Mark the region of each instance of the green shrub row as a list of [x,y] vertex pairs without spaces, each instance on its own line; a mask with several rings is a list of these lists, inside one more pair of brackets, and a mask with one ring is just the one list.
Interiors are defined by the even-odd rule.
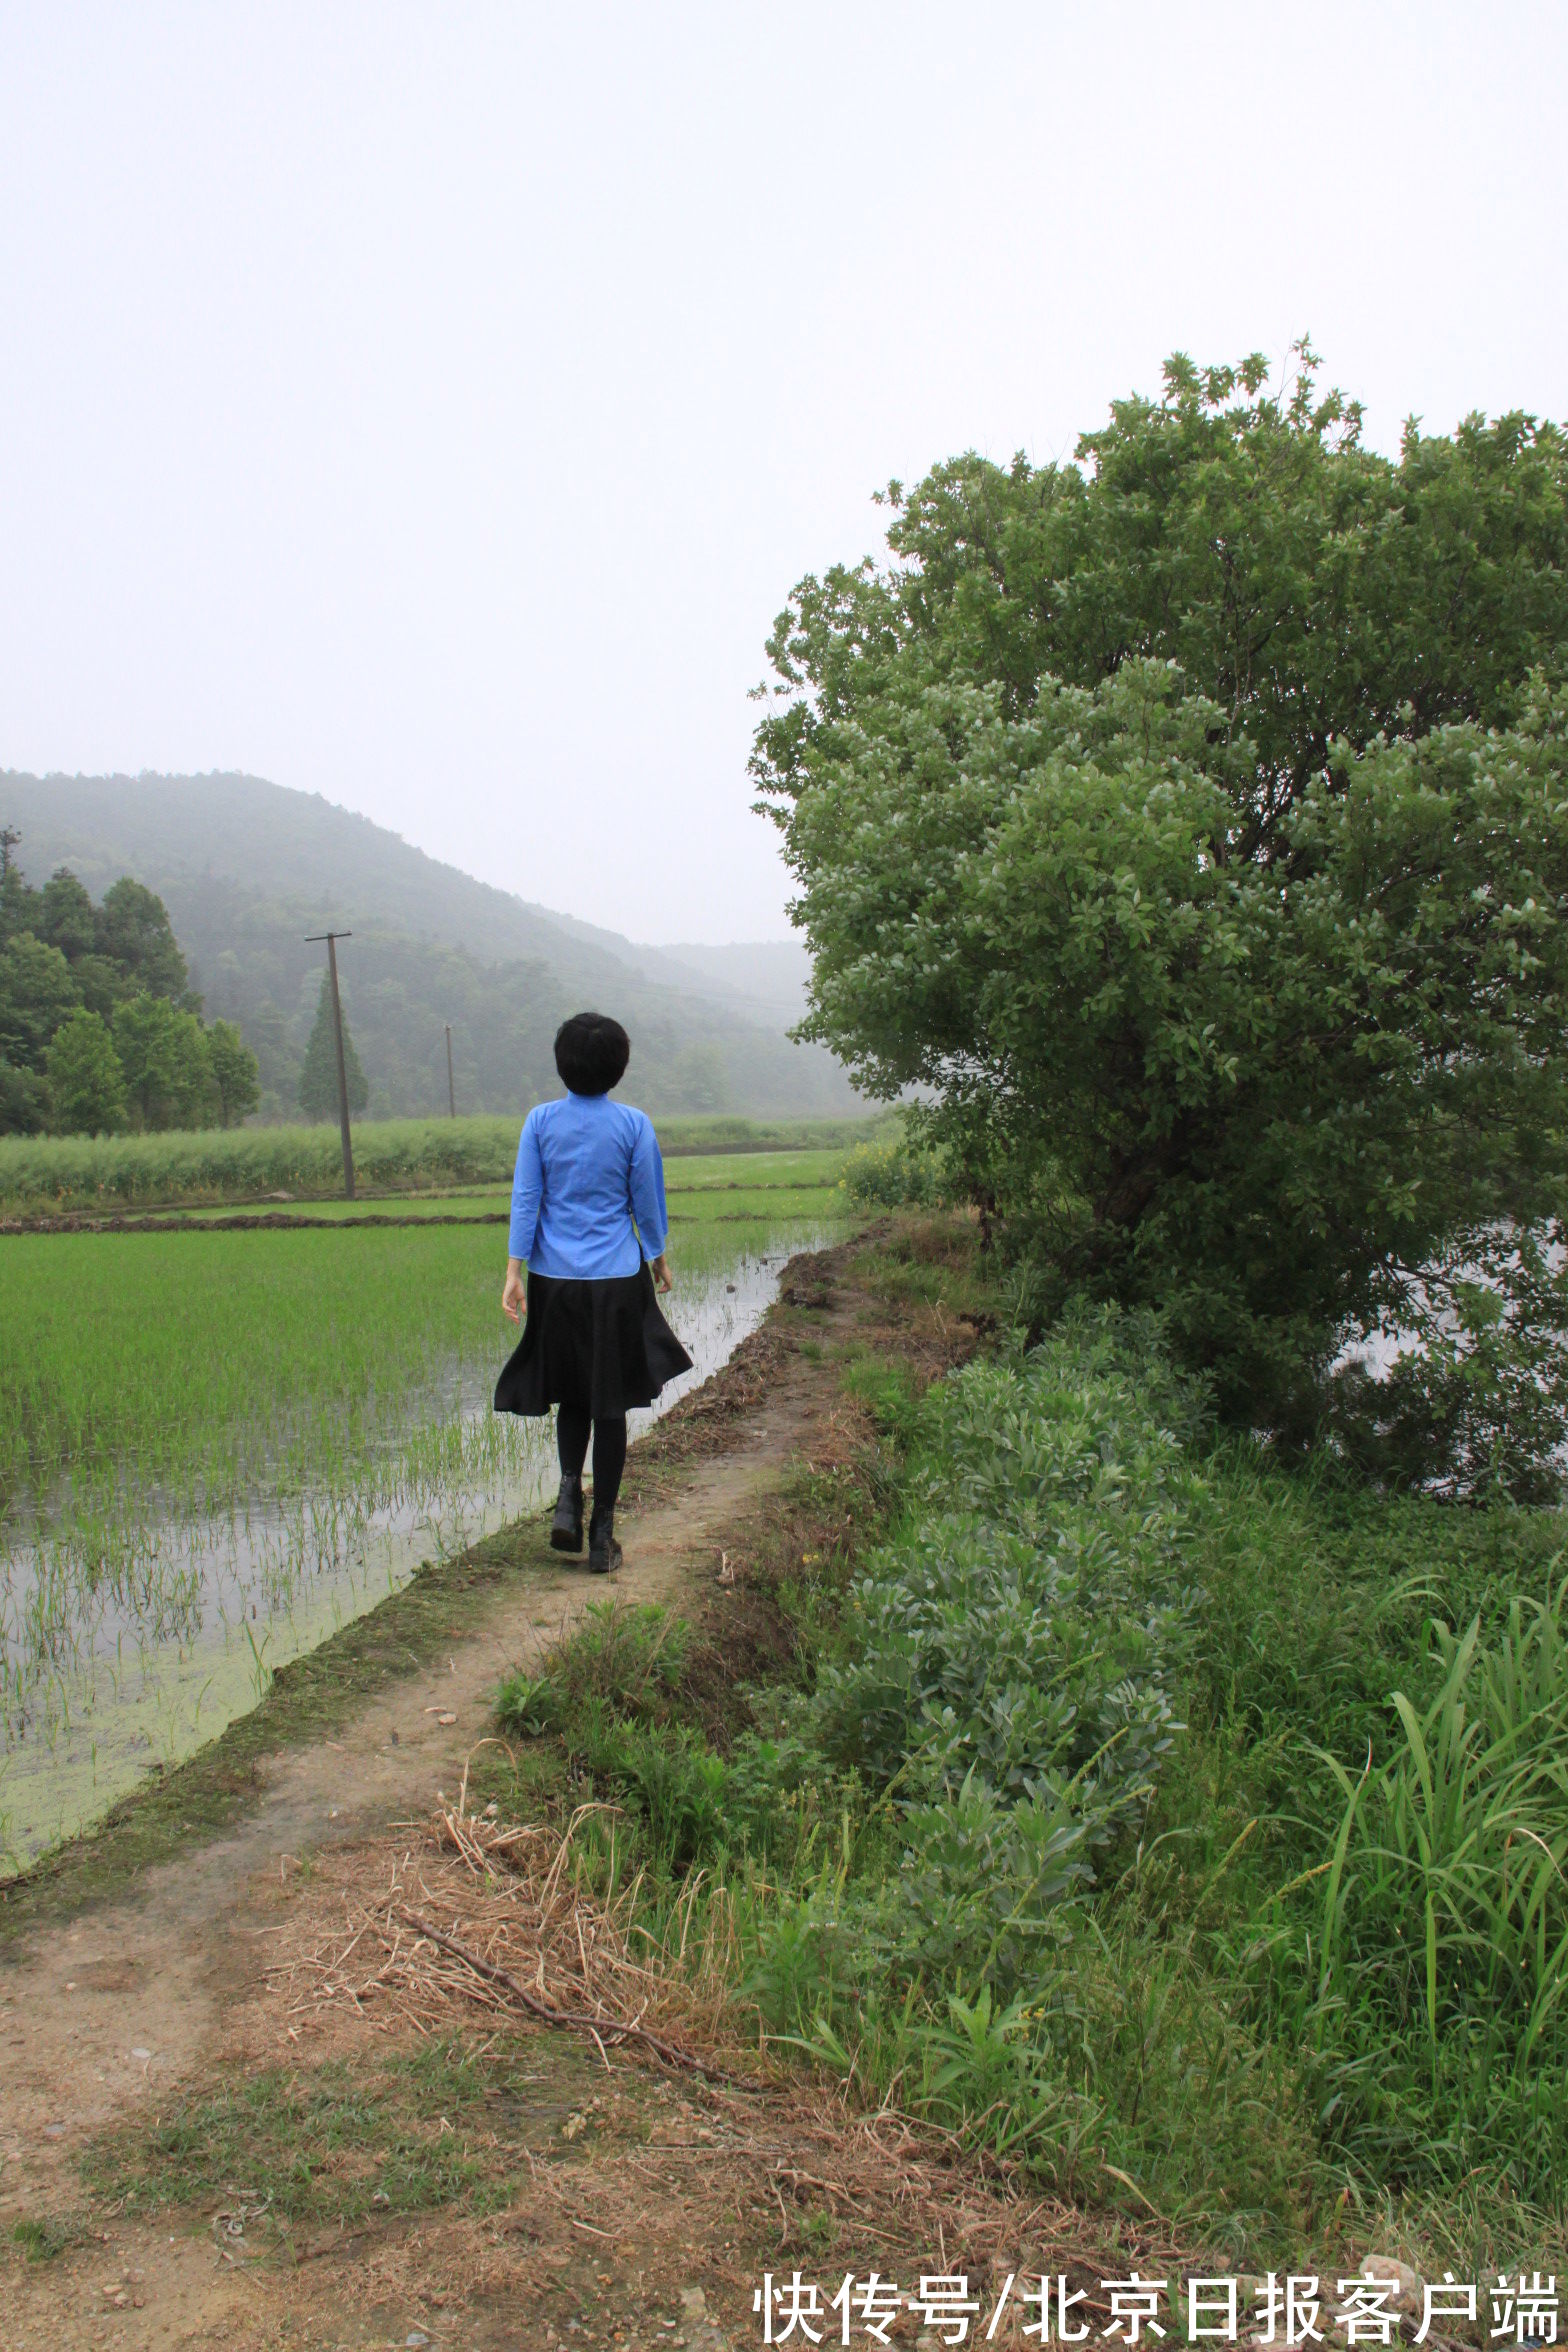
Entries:
[[[114,1209],[155,1203],[253,1198],[282,1190],[297,1196],[327,1195],[342,1189],[341,1147],[336,1125],[302,1125],[221,1131],[172,1131],[154,1134],[0,1139],[0,1200],[17,1206]],[[356,1175],[366,1189],[445,1182],[505,1181],[511,1175],[518,1125],[508,1119],[391,1121],[355,1129]]]
[[[68,1210],[253,1199],[283,1190],[297,1197],[330,1196],[342,1188],[341,1149],[336,1125],[319,1124],[96,1137],[0,1137],[0,1202],[13,1209]],[[518,1116],[388,1120],[356,1126],[352,1144],[361,1188],[379,1190],[510,1181],[522,1112]],[[666,1152],[785,1149],[846,1144],[858,1139],[863,1122],[795,1120],[767,1122],[715,1117],[661,1120],[660,1135]]]

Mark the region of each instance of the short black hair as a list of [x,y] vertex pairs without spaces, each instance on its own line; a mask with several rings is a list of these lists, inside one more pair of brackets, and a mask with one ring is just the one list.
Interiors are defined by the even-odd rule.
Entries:
[[571,1017],[559,1028],[553,1044],[557,1072],[571,1093],[598,1097],[610,1091],[626,1072],[630,1053],[630,1041],[626,1031],[617,1021],[595,1012],[583,1012]]

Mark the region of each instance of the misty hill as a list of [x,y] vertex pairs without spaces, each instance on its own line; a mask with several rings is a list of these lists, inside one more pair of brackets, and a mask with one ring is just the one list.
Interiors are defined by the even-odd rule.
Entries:
[[446,1108],[444,1024],[452,1023],[459,1109],[507,1112],[555,1086],[549,1041],[563,1016],[589,1002],[623,1017],[635,1038],[630,1090],[654,1111],[842,1112],[861,1106],[827,1053],[791,1044],[783,1030],[798,1014],[805,959],[795,945],[654,950],[530,904],[427,856],[392,832],[327,801],[247,776],[39,777],[0,772],[0,820],[21,832],[18,862],[35,882],[65,863],[95,895],[127,873],[162,896],[209,1016],[236,1020],[260,1061],[266,1113],[293,1115],[300,1066],[318,1000],[322,950],[303,938],[331,923],[355,934],[340,952],[346,1016],[371,1088],[371,1115],[434,1113]]
[[803,940],[795,938],[778,942],[677,945],[657,952],[696,976],[698,983],[730,992],[736,1000],[762,1009],[792,1026],[804,1014],[812,961]]
[[803,940],[720,944],[692,943],[660,947],[636,943],[570,916],[535,908],[552,923],[622,959],[632,958],[645,976],[667,986],[710,996],[769,1025],[793,1025],[804,1014],[811,958]]

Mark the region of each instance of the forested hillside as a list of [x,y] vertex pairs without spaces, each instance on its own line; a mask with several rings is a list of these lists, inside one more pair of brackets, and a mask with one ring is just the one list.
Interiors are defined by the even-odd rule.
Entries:
[[322,950],[305,939],[330,923],[355,935],[340,953],[345,1011],[369,1086],[369,1115],[422,1114],[446,1109],[445,1025],[451,1023],[458,1109],[506,1111],[555,1084],[549,1044],[561,1017],[590,1002],[623,1018],[635,1037],[630,1088],[654,1110],[774,1113],[852,1110],[858,1101],[835,1062],[821,1048],[793,1046],[783,1032],[792,1012],[791,951],[718,950],[719,966],[707,972],[529,905],[430,858],[389,832],[320,799],[245,776],[73,778],[0,775],[0,819],[21,833],[19,856],[37,879],[65,863],[98,895],[129,872],[162,897],[207,1014],[235,1022],[260,1062],[263,1115],[297,1116],[299,1080],[319,998]]

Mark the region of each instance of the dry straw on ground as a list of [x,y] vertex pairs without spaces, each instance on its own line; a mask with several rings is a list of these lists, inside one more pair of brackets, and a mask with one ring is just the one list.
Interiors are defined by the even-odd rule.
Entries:
[[454,2011],[531,2018],[590,2038],[604,2057],[617,2044],[633,2044],[669,2067],[726,2083],[739,2078],[713,2054],[726,2043],[728,1909],[721,1896],[701,1906],[701,1934],[693,1938],[700,1885],[689,1885],[658,1942],[635,1919],[641,1882],[635,1879],[608,1902],[584,1891],[577,1848],[583,1822],[613,1807],[581,1805],[563,1831],[467,1811],[467,1770],[455,1804],[444,1804],[416,1840],[382,1858],[373,1881],[353,1872],[338,1891],[337,1915],[328,1921],[313,1907],[268,1975],[286,1981],[288,2015],[301,2018],[347,2002],[363,2015],[374,2009],[426,2033],[451,2025]]
[[722,1893],[700,1904],[692,1887],[657,1942],[637,1921],[637,1881],[608,1903],[586,1892],[577,1863],[582,1824],[598,1807],[581,1806],[564,1830],[468,1813],[461,1791],[394,1853],[366,1857],[331,1894],[317,1889],[285,1932],[289,1945],[269,1973],[290,2017],[446,2035],[465,2022],[559,2025],[590,2040],[609,2069],[613,2052],[654,2067],[677,2092],[645,2137],[566,2182],[529,2157],[535,2197],[570,2205],[567,2226],[615,2243],[638,2237],[652,2188],[688,2243],[738,2227],[755,2242],[799,2249],[808,2216],[829,2211],[868,2258],[965,2267],[976,2278],[1066,2268],[1096,2291],[1113,2258],[1175,2276],[1195,2253],[1158,2222],[1113,2227],[1086,2262],[1084,2214],[1056,2197],[1039,2197],[1011,2169],[983,2163],[950,2136],[892,2110],[860,2111],[850,2090],[806,2082],[742,2039],[732,2003],[733,1935]]

